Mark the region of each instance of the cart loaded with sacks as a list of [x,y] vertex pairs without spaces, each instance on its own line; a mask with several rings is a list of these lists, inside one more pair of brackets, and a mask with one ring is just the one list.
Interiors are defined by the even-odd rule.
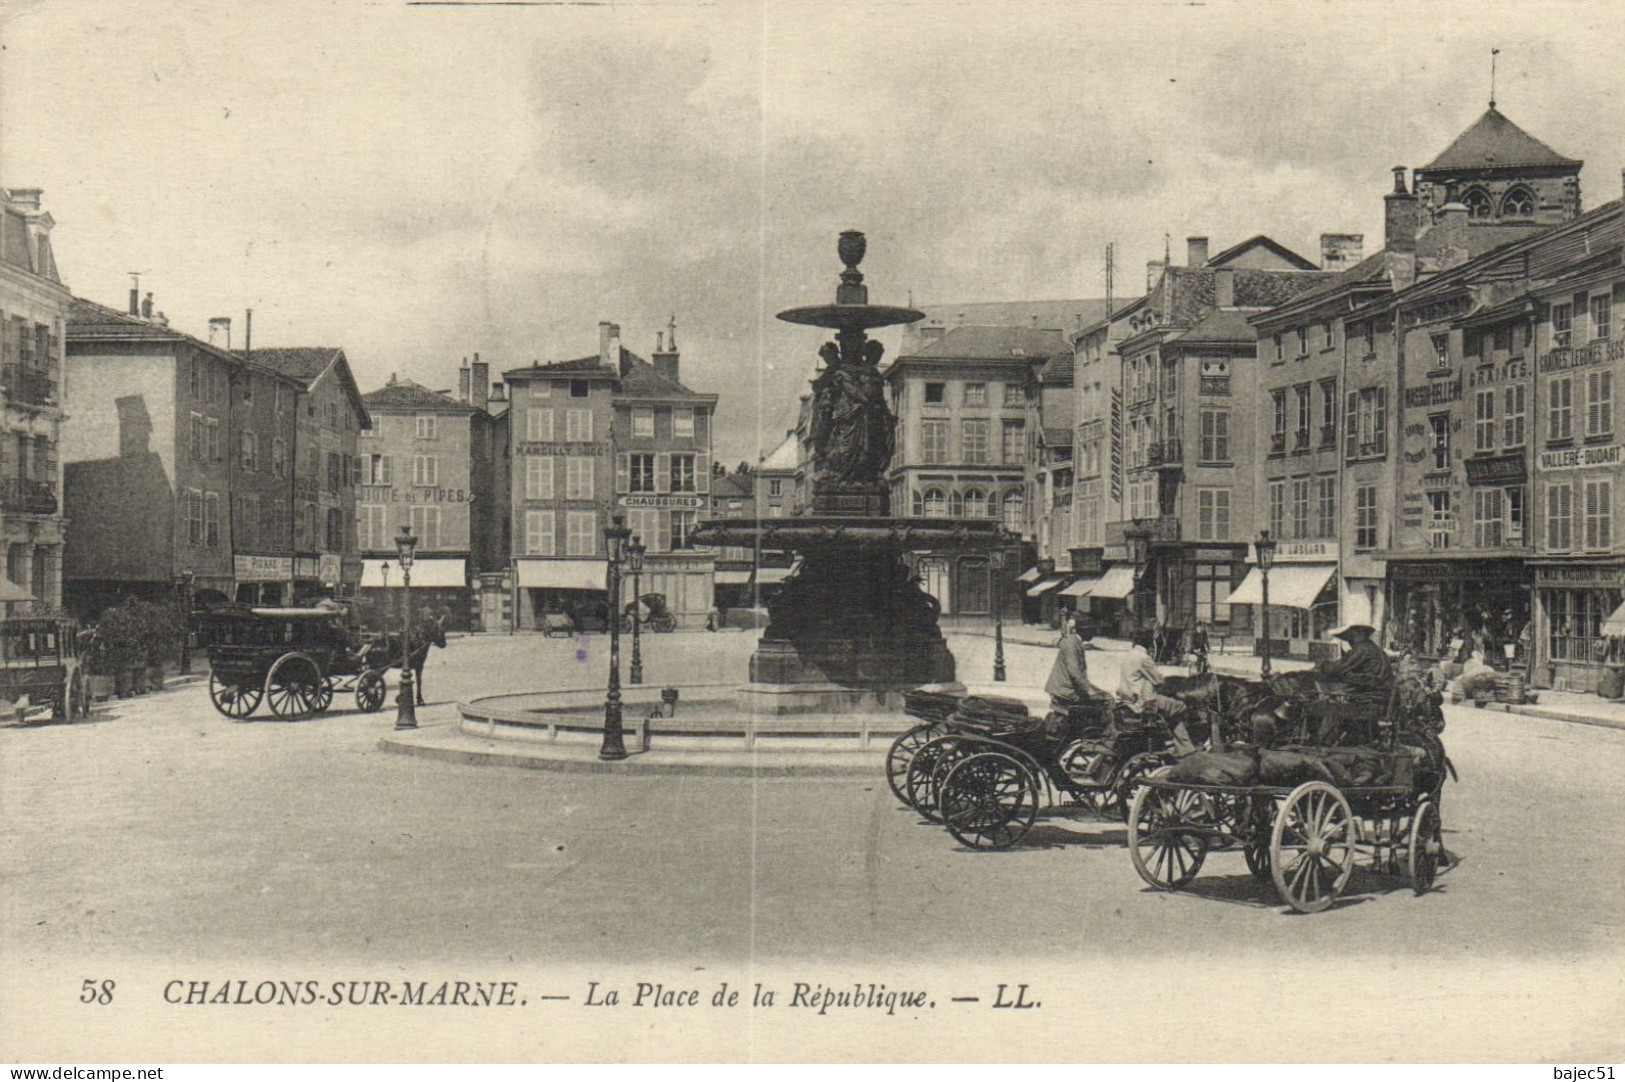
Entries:
[[1088,809],[1103,817],[1122,818],[1136,780],[1171,762],[1166,727],[1105,703],[1087,703],[1063,714],[1033,716],[1019,699],[989,696],[963,696],[921,688],[905,695],[905,712],[922,722],[895,739],[885,760],[888,782],[896,797],[928,821],[942,823],[958,841],[975,850],[998,850],[1015,845],[1028,833],[1042,810],[1055,807]]
[[1417,894],[1428,892],[1446,855],[1442,841],[1441,792],[1451,767],[1438,737],[1444,721],[1435,704],[1416,712],[1399,711],[1382,722],[1372,744],[1351,747],[1234,745],[1227,750],[1197,753],[1139,780],[1128,811],[1128,845],[1133,866],[1143,879],[1157,890],[1179,890],[1196,876],[1211,851],[1240,849],[1255,880],[1272,882],[1282,901],[1298,912],[1319,912],[1336,902],[1360,864],[1375,872],[1403,875]]
[[211,670],[209,684],[211,701],[221,714],[238,720],[252,715],[263,701],[275,717],[301,719],[328,710],[336,693],[354,693],[358,709],[369,713],[381,709],[385,699],[385,674],[396,663],[381,639],[365,637],[356,625],[352,610],[346,605],[323,603],[309,608],[229,606],[196,615],[200,642],[207,647]]

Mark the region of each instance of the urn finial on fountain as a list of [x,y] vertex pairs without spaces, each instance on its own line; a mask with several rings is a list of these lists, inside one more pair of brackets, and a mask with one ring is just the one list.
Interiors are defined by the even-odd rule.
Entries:
[[866,241],[864,232],[856,230],[847,230],[839,233],[838,244],[838,254],[844,265],[851,270],[855,270],[863,259],[866,252]]

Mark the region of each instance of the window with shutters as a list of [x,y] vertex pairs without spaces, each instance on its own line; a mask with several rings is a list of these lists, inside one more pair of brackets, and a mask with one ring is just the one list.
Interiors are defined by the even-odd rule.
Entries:
[[1328,475],[1315,478],[1316,494],[1316,531],[1314,536],[1325,538],[1334,538],[1337,533],[1336,505],[1337,487],[1337,477]]
[[1321,398],[1321,424],[1319,446],[1323,448],[1335,448],[1336,442],[1337,408],[1337,380],[1322,380],[1320,384]]
[[1503,521],[1502,492],[1498,489],[1474,489],[1473,494],[1473,545],[1478,548],[1500,547],[1503,542]]
[[191,460],[200,462],[204,460],[205,451],[204,440],[204,424],[202,416],[196,413],[191,413],[189,419],[189,449]]
[[1586,426],[1585,433],[1588,438],[1608,436],[1613,433],[1612,371],[1603,370],[1587,373],[1586,378],[1587,397],[1586,406]]
[[[645,508],[631,508],[626,511],[627,525],[636,540],[645,546],[648,552],[664,552],[669,539],[662,527],[661,510]],[[753,550],[746,548],[740,559],[748,560],[752,558]]]
[[1200,427],[1201,439],[1200,456],[1202,464],[1221,464],[1231,462],[1228,429],[1229,409],[1205,407],[1200,410]]
[[1433,358],[1433,371],[1450,369],[1449,334],[1435,334],[1430,336]]
[[388,535],[387,516],[388,506],[381,504],[360,504],[358,508],[358,522],[359,544],[362,551],[387,550],[391,543]]
[[202,491],[188,488],[186,506],[188,541],[194,545],[202,543],[204,527],[203,496]]
[[1287,394],[1283,388],[1271,391],[1272,415],[1272,432],[1269,454],[1280,454],[1285,452],[1288,417]]
[[216,547],[220,544],[220,494],[215,492],[205,492],[204,497],[204,542],[207,546]]
[[416,415],[415,420],[415,438],[419,440],[435,440],[437,436],[437,417],[433,415]]
[[629,491],[633,493],[656,493],[655,455],[651,453],[634,453],[629,456]]
[[1567,552],[1573,547],[1573,489],[1569,483],[1548,483],[1546,490],[1546,549],[1552,552]]
[[1230,504],[1231,490],[1227,488],[1198,488],[1198,541],[1229,541],[1230,521]]
[[1548,384],[1548,442],[1567,440],[1573,437],[1573,395],[1572,376],[1554,377]]
[[568,409],[566,413],[566,425],[565,440],[571,442],[590,442],[593,438],[593,416],[591,411],[587,409]]
[[1572,306],[1566,303],[1552,305],[1550,309],[1550,320],[1552,335],[1552,348],[1557,349],[1566,348],[1571,344],[1572,330]]
[[1286,512],[1286,483],[1282,481],[1271,481],[1268,486],[1268,518],[1270,535],[1279,539],[1285,538]]
[[1497,428],[1495,415],[1496,391],[1491,388],[1477,391],[1475,397],[1474,449],[1478,452],[1486,452],[1495,450]]
[[972,464],[986,464],[989,460],[988,433],[988,421],[984,419],[964,419],[962,423],[962,461]]
[[526,440],[538,442],[551,442],[553,438],[553,427],[554,411],[549,407],[533,407],[526,410]]
[[1508,545],[1520,546],[1525,544],[1525,488],[1521,486],[1513,486],[1503,489],[1503,502],[1505,510],[1505,540]]
[[1008,407],[1021,407],[1025,405],[1026,396],[1024,387],[1020,384],[1011,382],[1003,385],[1003,406]]
[[1224,625],[1230,622],[1230,607],[1226,600],[1232,592],[1230,568],[1228,564],[1203,562],[1195,564],[1196,620],[1201,625]]
[[329,451],[326,455],[326,492],[333,494],[340,492],[346,475],[341,454]]
[[1292,539],[1302,539],[1311,536],[1310,529],[1311,503],[1311,481],[1307,478],[1298,478],[1291,481]]
[[1020,464],[1026,460],[1025,422],[1018,420],[1006,420],[1001,422],[1001,460],[1003,464]]
[[1584,539],[1584,548],[1591,551],[1603,551],[1609,549],[1612,543],[1611,530],[1612,490],[1613,481],[1609,479],[1586,480],[1583,485]]
[[1378,513],[1377,490],[1376,486],[1361,486],[1356,489],[1355,548],[1359,551],[1372,551],[1378,546]]
[[1349,394],[1346,415],[1346,428],[1348,436],[1345,449],[1346,457],[1352,459],[1380,457],[1386,454],[1386,387],[1364,388]]
[[1505,448],[1510,449],[1523,447],[1526,440],[1526,423],[1527,389],[1524,384],[1505,386],[1503,393],[1502,441]]
[[948,462],[948,422],[944,420],[921,420],[920,425],[920,462],[927,464],[939,464]]
[[1455,520],[1451,510],[1451,493],[1447,491],[1432,491],[1427,493],[1429,509],[1430,546],[1436,549],[1452,548],[1452,540],[1455,524]]
[[525,457],[525,499],[530,500],[550,500],[554,498],[554,460],[552,456],[531,455]]
[[693,438],[695,434],[695,411],[691,408],[673,408],[672,413],[673,438]]
[[409,522],[419,541],[419,550],[439,549],[440,545],[441,508],[433,505],[419,505],[409,508]]
[[593,556],[597,554],[597,513],[592,511],[571,511],[566,513],[566,556]]
[[1432,470],[1437,471],[1447,471],[1450,467],[1450,416],[1446,414],[1435,414],[1429,416],[1432,450]]
[[963,405],[967,407],[985,407],[987,403],[987,391],[986,384],[981,382],[968,382],[963,385]]
[[415,455],[413,463],[413,485],[417,487],[436,487],[438,483],[438,457],[434,455]]
[[202,372],[203,364],[199,356],[193,355],[190,362],[189,371],[189,394],[194,400],[202,398],[203,387]]
[[367,472],[368,483],[375,485],[392,485],[392,461],[391,456],[380,454],[368,455]]
[[1608,339],[1611,334],[1611,302],[1609,293],[1591,296],[1589,302],[1592,341]]
[[1025,506],[1023,493],[1019,490],[1011,490],[1005,494],[1002,500],[1002,523],[1007,530],[1019,533],[1025,530]]
[[257,495],[244,495],[238,500],[237,517],[233,527],[233,543],[240,548],[257,548],[259,544],[260,500]]
[[585,500],[594,498],[594,471],[595,459],[583,456],[571,456],[566,459],[566,475],[565,498],[572,500]]
[[632,430],[632,437],[637,438],[653,438],[655,433],[654,416],[654,409],[650,407],[635,407],[631,410]]
[[670,512],[670,551],[687,549],[692,547],[691,535],[697,521],[697,511],[676,509]]
[[697,491],[696,468],[696,456],[691,454],[671,454],[670,459],[670,493],[692,493]]
[[526,510],[524,516],[525,550],[527,554],[535,556],[554,556],[556,543],[554,515],[552,511]]
[[222,458],[219,420],[211,417],[205,419],[204,426],[205,460],[209,462],[219,462]]

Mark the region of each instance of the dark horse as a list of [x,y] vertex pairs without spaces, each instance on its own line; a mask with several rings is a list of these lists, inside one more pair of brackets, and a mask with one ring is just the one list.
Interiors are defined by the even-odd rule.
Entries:
[[[446,639],[443,627],[445,616],[432,620],[424,620],[413,627],[409,636],[408,650],[416,691],[417,705],[426,705],[423,690],[423,671],[430,646],[445,648]],[[400,633],[389,633],[374,641],[369,650],[369,656],[375,664],[382,668],[398,667],[403,654]]]

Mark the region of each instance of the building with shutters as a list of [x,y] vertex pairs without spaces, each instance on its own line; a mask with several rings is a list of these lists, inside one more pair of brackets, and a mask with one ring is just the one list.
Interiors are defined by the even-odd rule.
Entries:
[[21,188],[4,191],[0,217],[0,401],[3,405],[4,433],[0,441],[0,539],[5,545],[4,581],[0,581],[0,611],[11,614],[61,605],[64,542],[63,469],[59,448],[68,408],[63,346],[70,292],[60,281],[49,237],[55,221],[40,206],[40,189]]
[[516,622],[521,629],[539,627],[545,613],[569,614],[577,628],[603,627],[607,618],[607,568],[603,532],[613,514],[621,514],[647,550],[641,590],[664,595],[680,626],[703,627],[712,608],[714,552],[693,547],[689,534],[709,510],[712,418],[718,396],[694,392],[681,384],[674,328],[658,344],[651,363],[622,347],[618,325],[601,323],[599,353],[587,357],[506,371],[511,459],[511,502]]

